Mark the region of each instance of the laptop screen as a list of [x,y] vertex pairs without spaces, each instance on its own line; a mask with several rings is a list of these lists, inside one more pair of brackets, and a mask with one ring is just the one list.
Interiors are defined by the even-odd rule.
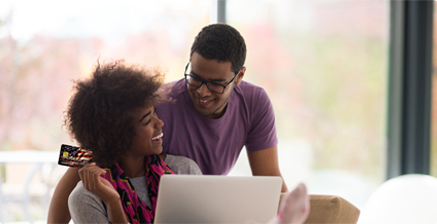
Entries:
[[243,223],[250,221],[265,223],[274,217],[277,213],[282,184],[281,177],[251,176],[244,177],[205,175],[201,176],[193,175],[165,175],[161,177],[155,219],[155,223]]

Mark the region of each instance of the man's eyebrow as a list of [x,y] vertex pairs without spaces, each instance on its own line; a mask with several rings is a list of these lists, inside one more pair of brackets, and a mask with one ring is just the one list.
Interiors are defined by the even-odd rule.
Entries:
[[[225,79],[212,79],[208,80],[208,82],[224,82],[227,80]],[[195,76],[196,77],[201,79],[201,77],[197,74],[192,71],[191,70],[191,74]]]
[[151,114],[151,111],[150,111],[144,115],[140,120],[139,122],[140,122],[149,115]]

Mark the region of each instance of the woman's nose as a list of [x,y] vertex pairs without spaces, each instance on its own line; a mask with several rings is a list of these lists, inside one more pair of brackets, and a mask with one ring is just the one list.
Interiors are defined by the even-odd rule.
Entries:
[[164,122],[162,120],[157,117],[156,120],[157,118],[157,123],[156,121],[155,126],[159,129],[163,127],[164,126]]

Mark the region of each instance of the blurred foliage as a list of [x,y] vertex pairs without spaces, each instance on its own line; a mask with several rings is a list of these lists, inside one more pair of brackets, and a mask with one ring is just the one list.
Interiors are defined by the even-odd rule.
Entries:
[[[15,38],[10,34],[15,25],[5,18],[11,18],[12,12],[0,21],[0,33],[5,35],[0,38],[0,150],[5,151],[24,149],[33,149],[47,151],[58,151],[61,144],[74,144],[63,127],[63,112],[66,108],[69,99],[72,92],[73,81],[89,75],[98,59],[100,63],[110,60],[124,59],[128,63],[149,67],[156,67],[168,73],[166,81],[182,78],[183,67],[189,59],[189,47],[194,37],[201,28],[209,23],[209,15],[204,3],[193,1],[199,9],[193,13],[192,8],[179,9],[175,6],[166,8],[163,14],[159,14],[159,18],[151,19],[141,31],[124,34],[124,40],[117,44],[109,44],[105,41],[105,37],[97,36],[91,36],[87,38],[69,37],[55,35],[42,31],[37,33],[25,40]],[[184,27],[178,27],[179,21],[188,25]],[[174,35],[177,31],[179,35],[188,36],[185,38]]]
[[0,40],[0,96],[0,103],[1,107],[0,118],[1,127],[0,134],[1,150],[29,149],[48,150],[58,150],[58,143],[67,140],[61,133],[62,112],[69,98],[72,78],[77,78],[80,73],[79,66],[80,57],[77,57],[81,45],[87,44],[82,41],[73,39],[56,39],[44,36],[35,36],[30,42],[20,43],[9,36]]
[[[279,138],[304,140],[309,143],[314,151],[316,169],[340,169],[354,171],[383,180],[385,143],[387,72],[388,1],[261,1],[257,4],[243,3],[249,13],[234,19],[231,15],[240,15],[237,7],[228,8],[229,22],[241,32],[248,45],[247,68],[246,79],[265,88],[270,96],[275,109]],[[75,38],[58,37],[44,33],[37,33],[28,41],[19,41],[10,36],[0,38],[0,150],[14,150],[28,148],[43,150],[57,150],[60,144],[71,141],[62,128],[62,114],[71,93],[72,80],[88,75],[98,58],[102,61],[123,58],[129,63],[160,67],[168,72],[167,81],[180,78],[185,64],[189,59],[189,49],[196,33],[208,23],[208,13],[197,10],[168,7],[160,17],[145,25],[145,30],[134,33],[126,33],[124,41],[110,46],[103,37]],[[1,20],[0,29],[9,29],[8,20]],[[185,24],[182,28],[174,25]]]
[[335,169],[344,170],[372,178],[376,182],[383,182],[385,173],[387,81],[389,1],[368,1],[364,2],[352,1],[312,1],[288,2],[264,1],[263,10],[257,11],[256,6],[247,10],[265,14],[257,14],[257,20],[242,19],[234,16],[230,20],[244,36],[248,44],[248,54],[246,79],[264,87],[270,96],[275,110],[279,139],[297,139],[308,143],[313,150],[315,170]]
[[[352,1],[346,0],[324,1],[282,1],[262,0],[256,1],[227,1],[228,22],[240,31],[247,44],[247,54],[245,79],[265,88],[273,103],[279,140],[303,142],[310,146],[314,159],[313,170],[343,170],[368,177],[378,183],[384,181],[385,167],[386,137],[387,77],[389,17],[389,1],[383,0]],[[9,19],[12,14],[0,19],[0,34],[8,34],[0,37],[0,150],[16,150],[28,148],[40,150],[57,151],[61,144],[74,144],[62,126],[63,114],[70,96],[73,80],[87,76],[97,61],[124,59],[129,63],[164,69],[168,74],[166,80],[171,81],[182,77],[183,69],[188,60],[191,43],[201,28],[209,23],[209,8],[204,7],[206,1],[184,1],[185,7],[172,6],[171,1],[159,3],[161,7],[149,7],[148,11],[140,14],[148,16],[140,31],[125,33],[119,42],[109,43],[103,36],[93,35],[87,37],[61,36],[43,32],[36,33],[27,40],[19,40],[10,34],[13,25]],[[437,176],[437,131],[433,131],[433,173]],[[83,25],[85,30],[98,29],[87,22],[71,28],[67,22],[62,29],[69,30]],[[80,15],[85,15],[85,10],[95,11],[84,6]],[[433,103],[433,118],[437,111],[437,104]],[[437,130],[437,119],[433,119],[433,130]],[[80,16],[69,21],[76,21]],[[120,28],[114,25],[113,30]]]

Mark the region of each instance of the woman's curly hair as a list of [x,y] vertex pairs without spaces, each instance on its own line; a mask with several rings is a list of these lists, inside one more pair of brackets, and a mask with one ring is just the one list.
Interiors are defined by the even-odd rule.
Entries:
[[162,100],[158,91],[163,81],[164,75],[160,72],[156,70],[147,70],[136,65],[126,65],[121,60],[100,65],[98,62],[90,77],[84,80],[75,81],[73,89],[74,93],[70,100],[64,116],[64,123],[70,135],[79,143],[80,147],[91,149],[94,151],[94,161],[98,164],[104,166],[108,166],[118,161],[118,158],[123,155],[132,148],[133,140],[136,135],[135,126],[135,120],[132,112],[138,109],[155,105]]

